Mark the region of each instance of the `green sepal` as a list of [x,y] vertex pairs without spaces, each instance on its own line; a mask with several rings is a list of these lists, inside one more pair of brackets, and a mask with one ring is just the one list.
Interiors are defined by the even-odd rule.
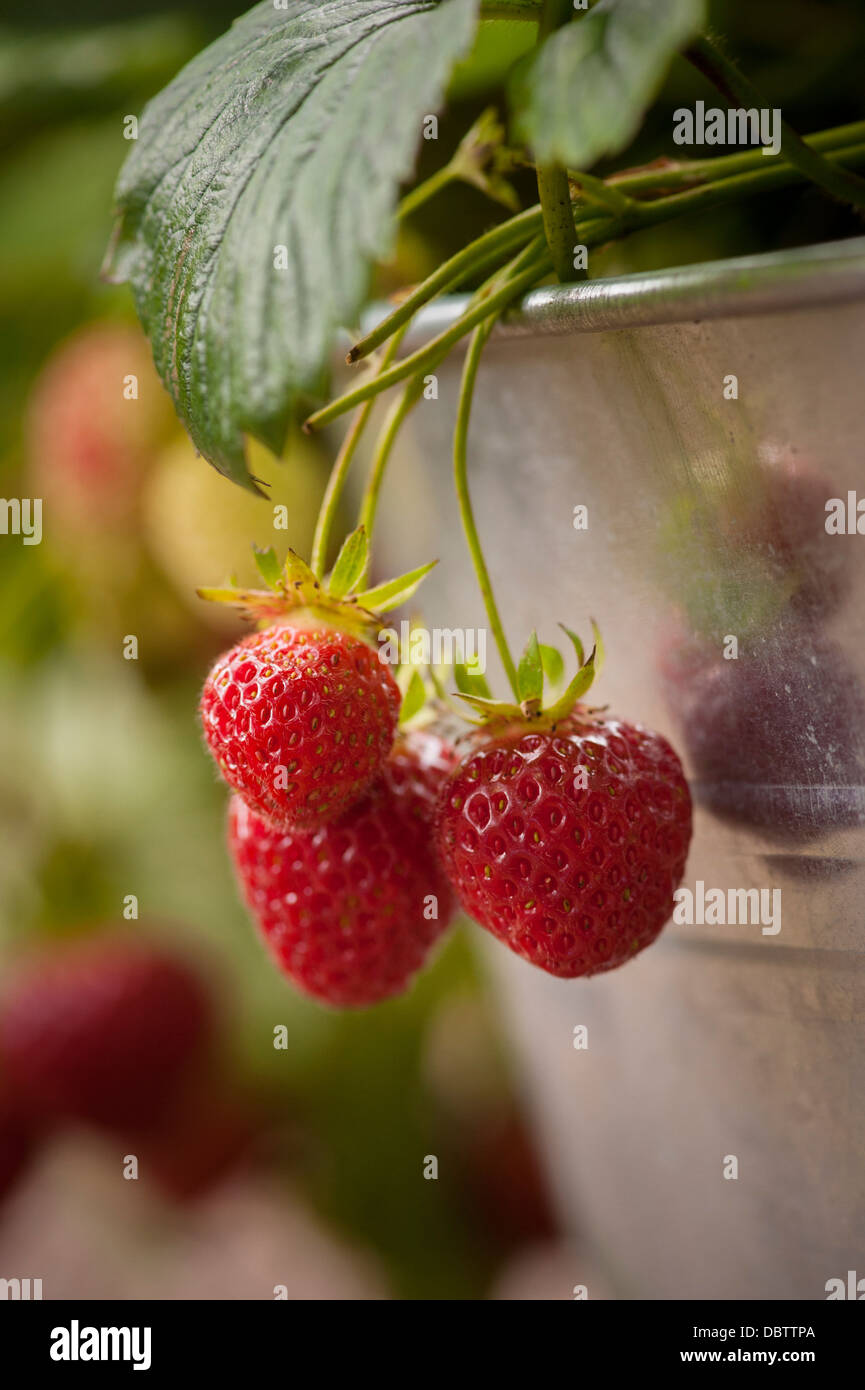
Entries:
[[596,650],[594,647],[588,659],[582,666],[561,696],[551,707],[543,711],[544,719],[553,725],[568,715],[576,703],[586,692],[592,684],[596,674],[595,665]]
[[453,665],[453,675],[459,694],[472,695],[492,701],[493,695],[484,674],[474,671],[466,663],[458,662]]
[[517,673],[517,691],[521,704],[528,703],[535,707],[542,700],[544,675],[537,633],[533,631],[521,657]]
[[399,725],[403,726],[422,710],[427,700],[427,691],[423,680],[417,668],[412,667],[410,670],[399,713]]
[[288,550],[283,568],[282,584],[286,589],[291,588],[296,590],[300,588],[320,590],[321,586],[310,566],[293,550]]
[[561,681],[564,674],[564,662],[561,654],[557,648],[546,644],[540,644],[539,650],[544,676],[551,686],[556,687]]
[[369,540],[365,527],[361,525],[348,536],[343,543],[327,585],[328,592],[335,598],[341,598],[350,593],[361,579],[366,569],[369,556]]
[[460,697],[480,718],[468,721],[487,727],[514,726],[528,728],[551,728],[567,717],[590,687],[598,673],[603,657],[603,645],[597,624],[592,620],[591,624],[595,642],[588,659],[583,659],[583,646],[577,634],[562,624],[562,629],[572,642],[579,661],[578,671],[561,695],[546,708],[542,703],[544,674],[559,680],[564,670],[563,660],[557,649],[540,644],[534,631],[526,646],[517,671],[517,689],[520,703],[493,700],[464,687],[469,683],[458,679]]
[[431,571],[439,561],[435,560],[384,583],[356,595],[357,602],[366,608],[381,613],[391,611],[412,596],[425,576]]
[[492,722],[506,722],[519,721],[525,718],[522,709],[519,705],[504,701],[498,701],[480,697],[458,691],[458,698],[466,703],[477,713],[481,716],[480,721],[471,721],[486,725]]
[[280,563],[273,548],[264,549],[253,544],[254,561],[262,578],[271,590],[277,590],[280,585],[283,571]]
[[583,645],[578,635],[572,630],[560,622],[558,625],[568,637],[572,643],[576,653],[578,665],[581,667],[585,661],[585,655]]
[[591,626],[593,634],[595,651],[594,670],[595,678],[599,675],[605,663],[605,649],[601,634],[598,626],[594,619],[590,619]]

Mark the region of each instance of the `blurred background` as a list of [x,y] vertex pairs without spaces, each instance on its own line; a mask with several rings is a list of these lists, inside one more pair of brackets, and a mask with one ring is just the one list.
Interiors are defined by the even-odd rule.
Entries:
[[[45,1297],[269,1298],[278,1285],[292,1298],[566,1298],[579,1277],[603,1297],[604,1276],[562,1245],[522,1107],[505,1028],[465,928],[459,928],[407,998],[360,1015],[335,1015],[297,997],[270,964],[237,900],[224,845],[225,794],[202,747],[195,710],[208,663],[242,630],[238,621],[198,601],[194,586],[250,576],[250,543],[274,544],[270,506],[238,491],[194,455],[154,374],[128,291],[101,285],[98,270],[111,229],[112,183],[127,151],[122,122],[245,7],[218,0],[165,6],[128,0],[120,22],[114,4],[7,1],[0,42],[0,481],[2,496],[44,499],[42,544],[0,535],[0,988],[11,988],[34,953],[37,988],[55,953],[84,949],[87,978],[127,943],[146,943],[209,1000],[208,1060],[153,1133],[141,1136],[122,1120],[64,1123],[37,1134],[0,1085],[0,1277],[43,1278]],[[865,13],[856,0],[766,2],[756,6],[712,5],[713,19],[759,88],[804,132],[859,116]],[[616,273],[845,236],[860,230],[847,212],[816,193],[793,191],[642,234],[593,258],[593,273]],[[405,224],[394,260],[377,274],[373,294],[419,279],[461,242],[507,214],[474,189],[453,184]],[[444,163],[479,112],[500,100],[503,76],[532,34],[517,24],[495,36],[483,29],[475,51],[455,75],[449,112],[418,158],[422,178]],[[253,472],[271,481],[274,500],[287,503],[292,528],[275,539],[307,554],[329,460],[324,446],[293,439],[279,462],[254,447]],[[696,76],[679,63],[623,166],[671,153],[671,111],[704,93]],[[125,401],[116,384],[133,373],[139,398]],[[123,1178],[126,1155],[140,1157],[138,1181]],[[530,174],[515,179],[524,205],[532,200]],[[438,1157],[438,1179],[423,1178],[427,1156]],[[54,1018],[66,1004],[44,987]]]

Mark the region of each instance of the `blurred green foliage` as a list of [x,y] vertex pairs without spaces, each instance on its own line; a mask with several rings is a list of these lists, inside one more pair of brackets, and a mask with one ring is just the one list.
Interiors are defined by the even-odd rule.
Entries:
[[[457,933],[410,996],[362,1015],[338,1016],[298,997],[274,969],[238,901],[224,844],[225,791],[202,747],[196,713],[199,686],[208,665],[233,632],[214,630],[151,553],[140,507],[123,523],[103,521],[104,497],[94,495],[92,521],[81,535],[60,515],[43,460],[33,460],[29,403],[46,361],[56,361],[65,341],[96,323],[135,323],[128,294],[100,283],[99,268],[111,228],[111,188],[126,150],[121,122],[220,26],[217,7],[91,27],[82,6],[72,33],[67,7],[58,7],[59,30],[22,28],[0,34],[0,207],[0,491],[5,497],[34,495],[35,469],[43,481],[45,533],[41,545],[25,546],[18,536],[0,536],[0,965],[32,945],[114,923],[119,931],[155,930],[215,969],[228,997],[230,1027],[226,1042],[244,1085],[267,1098],[274,1124],[301,1130],[304,1140],[284,1161],[285,1174],[350,1239],[375,1251],[397,1295],[405,1298],[481,1296],[498,1256],[474,1221],[453,1175],[423,1182],[423,1156],[443,1149],[439,1104],[425,1074],[428,1030],[454,991],[471,999],[494,1048],[483,987],[466,940]],[[207,517],[183,514],[177,518],[177,545],[191,529],[206,531]],[[122,901],[131,892],[140,899],[140,923],[122,921]],[[121,657],[126,634],[139,637],[139,661]],[[508,1096],[498,1070],[489,1080],[493,1104]],[[159,458],[144,462],[139,486],[146,492]],[[288,1050],[272,1046],[277,1025],[288,1030]],[[410,262],[429,254],[408,244]],[[231,511],[233,488],[225,482],[225,508]],[[309,504],[298,497],[295,512],[308,516]]]

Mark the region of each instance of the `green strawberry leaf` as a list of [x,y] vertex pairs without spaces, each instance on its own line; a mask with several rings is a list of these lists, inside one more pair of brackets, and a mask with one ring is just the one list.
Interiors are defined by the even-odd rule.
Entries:
[[269,588],[276,590],[280,585],[283,575],[283,569],[273,548],[262,549],[253,544],[254,561],[262,578]]
[[544,674],[551,686],[557,686],[564,674],[564,661],[557,648],[544,644],[540,644],[540,656]]
[[512,81],[511,96],[516,133],[530,145],[539,163],[557,162],[574,170],[589,169],[601,156],[619,153],[631,141],[675,54],[696,36],[706,21],[704,0],[602,0],[585,16],[560,27],[518,65]]
[[397,607],[411,597],[423,579],[437,564],[437,560],[428,563],[387,582],[356,595],[357,601],[364,608],[380,613],[385,613]]
[[404,725],[422,709],[426,702],[426,689],[422,678],[417,668],[412,668],[402,701],[399,716],[399,724]]
[[519,662],[517,674],[517,691],[521,702],[542,700],[544,675],[537,633],[533,631]]
[[328,592],[334,597],[341,598],[350,593],[363,576],[368,562],[369,552],[369,539],[364,526],[360,526],[344,540],[328,584]]
[[322,396],[335,332],[354,321],[367,293],[371,263],[389,254],[395,235],[394,209],[400,184],[410,173],[426,115],[436,109],[453,65],[469,48],[476,25],[479,0],[286,0],[285,9],[263,0],[192,61],[146,108],[116,188],[117,219],[105,266],[106,279],[130,283],[161,376],[196,447],[219,471],[254,491],[261,490],[245,468],[244,434],[251,434],[279,453],[291,422]]

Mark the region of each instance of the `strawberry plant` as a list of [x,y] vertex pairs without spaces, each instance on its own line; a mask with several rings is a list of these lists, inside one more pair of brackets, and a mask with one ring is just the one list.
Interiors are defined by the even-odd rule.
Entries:
[[[148,107],[117,187],[117,219],[104,273],[131,286],[160,374],[197,449],[218,471],[249,491],[263,491],[246,464],[248,438],[280,452],[292,426],[313,433],[348,414],[308,557],[258,554],[264,588],[203,590],[204,597],[240,605],[263,629],[220,660],[206,683],[201,712],[208,744],[232,789],[231,845],[247,900],[291,978],[329,1003],[366,1003],[393,993],[413,972],[449,915],[447,886],[434,932],[419,906],[444,867],[462,906],[521,955],[559,976],[592,973],[622,963],[655,938],[670,913],[690,841],[690,798],[677,756],[661,737],[587,706],[584,698],[602,663],[599,633],[588,656],[572,633],[578,673],[565,685],[562,658],[532,635],[519,662],[511,653],[482,549],[468,482],[468,430],[478,364],[496,322],[522,295],[544,282],[583,279],[589,251],[692,212],[800,183],[865,213],[865,122],[802,136],[781,118],[770,145],[712,158],[670,158],[600,176],[592,170],[630,145],[673,61],[686,60],[713,88],[724,109],[765,110],[767,105],[707,25],[703,0],[324,0],[265,0],[190,63]],[[454,477],[462,524],[511,696],[496,701],[480,676],[459,667],[451,673],[475,730],[458,766],[442,777],[438,804],[416,846],[413,801],[392,786],[398,686],[370,652],[383,614],[409,597],[432,565],[381,584],[368,580],[378,501],[395,440],[436,368],[467,340],[454,432]],[[359,327],[373,267],[391,253],[401,221],[455,179],[486,192],[498,220],[397,296],[377,322]],[[486,112],[462,137],[451,160],[425,181],[411,180],[423,124],[442,106],[450,77],[482,26],[522,25],[530,40],[507,78],[507,110]],[[334,527],[377,397],[399,387],[372,448],[357,521],[328,573]],[[449,703],[446,672],[413,670],[402,682],[404,724]],[[458,317],[420,348],[402,350],[412,322],[437,296],[467,289]],[[334,350],[347,330],[358,380],[333,399],[326,388]],[[530,170],[538,199],[523,208],[516,187]]]

